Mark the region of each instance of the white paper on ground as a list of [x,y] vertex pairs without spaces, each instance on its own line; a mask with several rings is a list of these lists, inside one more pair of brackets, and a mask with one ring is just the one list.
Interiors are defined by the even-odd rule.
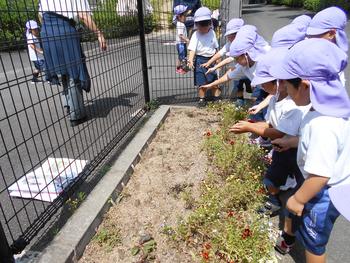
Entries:
[[330,187],[328,191],[329,191],[329,195],[332,202],[335,207],[339,212],[341,214],[349,221],[350,221],[350,184],[342,184],[344,185],[339,185]]
[[78,175],[83,169],[88,162],[85,160],[80,160],[64,158],[48,158],[41,166],[33,171],[26,174],[9,187],[10,196],[24,198],[28,198],[51,202],[55,200],[59,195]]

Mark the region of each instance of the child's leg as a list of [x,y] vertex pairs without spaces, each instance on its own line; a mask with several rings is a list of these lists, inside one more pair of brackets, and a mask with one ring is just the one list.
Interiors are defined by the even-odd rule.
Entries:
[[306,250],[305,252],[306,260],[307,263],[325,263],[326,261],[326,256],[325,252],[323,255],[316,255]]

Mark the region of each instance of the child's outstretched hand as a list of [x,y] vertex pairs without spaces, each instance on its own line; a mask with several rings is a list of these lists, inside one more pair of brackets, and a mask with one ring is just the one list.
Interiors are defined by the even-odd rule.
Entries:
[[208,84],[200,86],[200,88],[204,89],[208,89],[212,88],[212,85],[211,84]]
[[211,73],[215,71],[215,69],[216,68],[213,67],[209,68],[205,74],[206,75]]
[[205,68],[209,68],[211,64],[210,64],[207,62],[200,65],[200,66]]
[[294,214],[298,216],[302,216],[303,211],[304,207],[304,204],[301,203],[297,200],[296,200],[294,195],[288,199],[286,206],[289,211]]
[[248,109],[248,113],[254,115],[260,112],[261,111],[261,107],[260,109],[259,105],[256,105],[252,106],[252,107]]
[[239,121],[239,122],[232,126],[229,130],[229,131],[234,133],[239,134],[247,132],[249,132],[249,126],[251,125],[250,122],[246,121]]

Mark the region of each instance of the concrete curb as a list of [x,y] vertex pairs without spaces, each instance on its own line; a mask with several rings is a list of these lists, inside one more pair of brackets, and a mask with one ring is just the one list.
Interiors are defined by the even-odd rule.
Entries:
[[103,214],[109,209],[111,197],[114,201],[126,183],[127,183],[133,171],[134,166],[139,162],[142,153],[148,146],[161,124],[166,119],[171,107],[162,105],[145,124],[118,157],[111,169],[96,186],[79,208],[60,231],[48,247],[35,258],[35,262],[45,263],[50,262],[61,263],[72,262],[76,262],[82,255],[86,246],[90,241],[96,229],[102,221]]

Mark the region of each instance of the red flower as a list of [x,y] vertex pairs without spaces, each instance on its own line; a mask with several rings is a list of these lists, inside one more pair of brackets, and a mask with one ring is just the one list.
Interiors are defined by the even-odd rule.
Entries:
[[204,260],[209,260],[209,252],[204,250],[205,251],[202,251],[201,255]]
[[213,133],[209,130],[205,132],[204,131],[203,135],[206,136],[210,137],[212,134]]
[[233,217],[235,215],[234,211],[228,211],[227,214],[228,217]]
[[231,145],[234,145],[235,143],[235,139],[234,141],[233,139],[229,141],[230,146]]
[[249,228],[245,228],[242,234],[242,238],[245,239],[248,237],[252,236],[250,235],[252,234],[250,229]]

